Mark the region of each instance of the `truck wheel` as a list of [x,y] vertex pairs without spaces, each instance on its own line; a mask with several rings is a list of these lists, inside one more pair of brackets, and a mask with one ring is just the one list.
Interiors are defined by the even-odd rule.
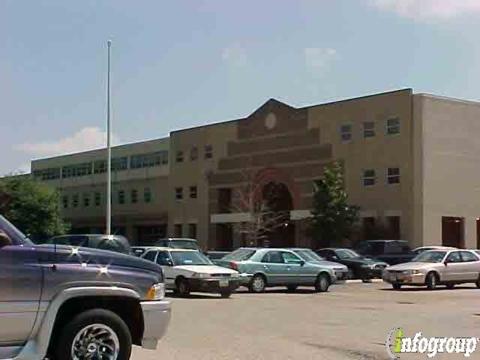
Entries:
[[132,343],[131,335],[129,329],[123,320],[117,315],[109,310],[99,309],[92,309],[84,312],[78,315],[65,325],[61,331],[59,339],[56,344],[55,354],[57,359],[73,360],[80,359],[91,359],[126,360],[130,358]]
[[315,290],[318,292],[327,292],[330,285],[330,280],[328,275],[326,274],[320,274],[317,278],[316,282],[315,283]]

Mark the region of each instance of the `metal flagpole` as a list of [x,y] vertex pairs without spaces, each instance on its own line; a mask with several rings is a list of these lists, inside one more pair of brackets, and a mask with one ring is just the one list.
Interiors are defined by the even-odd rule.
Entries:
[[111,40],[107,40],[108,54],[107,77],[107,187],[106,210],[106,234],[111,236],[111,212],[112,198],[111,191],[112,193],[111,180],[111,108],[110,97],[111,93],[110,86],[110,60],[111,44],[112,44]]

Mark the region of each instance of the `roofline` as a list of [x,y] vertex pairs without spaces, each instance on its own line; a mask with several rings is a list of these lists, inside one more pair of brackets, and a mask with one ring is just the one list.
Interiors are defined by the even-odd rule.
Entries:
[[426,93],[417,93],[419,94],[414,94],[415,96],[431,98],[431,99],[447,101],[453,102],[457,102],[471,105],[475,105],[480,106],[480,101],[468,100],[451,97]]
[[[32,164],[34,162],[52,160],[62,158],[71,157],[79,155],[84,155],[100,151],[108,149],[105,147],[101,147],[103,148],[98,148],[79,152],[75,152],[66,154],[53,156],[44,158],[40,158],[31,160]],[[118,145],[112,146],[112,151],[117,149],[134,145],[149,143],[157,141],[165,140],[169,140],[171,138],[168,136],[166,137],[150,139],[134,142],[130,142]]]
[[344,99],[327,102],[326,103],[314,104],[298,108],[298,110],[303,110],[315,107],[322,106],[327,106],[339,103],[349,102],[352,101],[361,100],[373,97],[381,96],[386,95],[390,95],[396,93],[405,92],[409,92],[413,95],[413,88],[403,88],[401,89],[393,90],[379,93],[375,93],[367,95],[357,97],[349,98],[344,98]]

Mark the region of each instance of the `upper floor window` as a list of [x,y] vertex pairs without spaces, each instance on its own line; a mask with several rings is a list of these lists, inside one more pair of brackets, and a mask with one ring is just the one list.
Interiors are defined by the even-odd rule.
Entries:
[[183,198],[183,189],[182,187],[179,187],[175,188],[175,196],[176,200],[182,200]]
[[387,171],[387,183],[390,184],[396,184],[400,183],[400,170],[397,166],[396,168],[388,168]]
[[153,167],[168,164],[168,151],[164,150],[162,151],[142,154],[132,155],[130,159],[130,167],[133,169]]
[[131,192],[131,202],[135,204],[136,203],[138,202],[138,191],[136,189],[132,189]]
[[392,135],[401,133],[400,132],[400,119],[398,118],[389,118],[391,119],[387,119],[386,127],[386,131],[387,135]]
[[375,135],[375,123],[372,121],[368,121],[370,122],[364,122],[363,125],[363,134],[364,138],[368,138],[376,136]]
[[152,200],[152,196],[151,189],[149,188],[145,188],[144,191],[144,202],[146,203],[150,203]]
[[79,201],[79,196],[78,194],[74,194],[72,197],[72,204],[74,208],[78,207]]
[[363,171],[363,182],[364,186],[371,186],[375,185],[376,179],[375,169],[367,169]]
[[190,186],[190,198],[196,199],[197,197],[197,186]]
[[119,190],[118,193],[118,203],[121,204],[125,204],[125,191],[123,190]]
[[49,168],[45,169],[37,170],[33,171],[33,174],[36,179],[43,180],[48,180],[59,179],[60,177],[60,168]]
[[90,194],[86,193],[84,194],[83,195],[83,206],[85,207],[89,207],[90,205]]
[[63,208],[68,208],[69,204],[69,199],[67,195],[64,195],[62,198]]
[[94,200],[95,206],[100,206],[101,202],[101,193],[99,192],[95,192],[94,196]]
[[213,158],[213,146],[211,145],[205,145],[205,159],[209,159]]
[[179,163],[183,162],[184,158],[184,154],[183,151],[177,151],[176,156],[176,162]]
[[190,160],[193,161],[197,160],[198,158],[198,149],[195,145],[195,147],[192,147],[190,151]]
[[78,177],[82,176],[89,175],[92,173],[92,165],[89,161],[88,163],[84,163],[72,165],[70,165],[62,167],[62,178]]
[[350,124],[345,124],[340,126],[340,134],[341,140],[342,142],[346,142],[351,141],[352,137],[352,125]]

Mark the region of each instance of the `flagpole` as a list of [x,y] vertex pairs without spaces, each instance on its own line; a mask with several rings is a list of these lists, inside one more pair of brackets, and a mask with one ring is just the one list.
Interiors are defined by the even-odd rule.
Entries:
[[108,54],[107,77],[107,185],[106,208],[106,234],[111,236],[111,212],[112,200],[111,171],[111,105],[110,98],[111,94],[110,83],[110,61],[111,43],[112,45],[111,39],[107,41]]

